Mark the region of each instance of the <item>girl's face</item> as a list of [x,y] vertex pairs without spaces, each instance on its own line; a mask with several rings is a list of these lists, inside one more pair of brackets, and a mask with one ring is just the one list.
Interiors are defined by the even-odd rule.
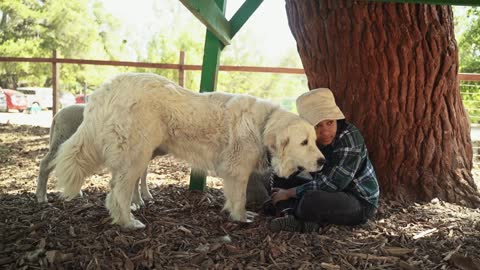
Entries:
[[335,137],[337,129],[337,121],[335,120],[324,120],[320,122],[315,126],[315,128],[317,137],[316,141],[317,145],[324,146],[328,145],[332,143]]

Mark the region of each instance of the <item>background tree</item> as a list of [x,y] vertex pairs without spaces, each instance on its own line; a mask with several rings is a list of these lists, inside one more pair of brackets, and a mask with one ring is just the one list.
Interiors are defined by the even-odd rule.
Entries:
[[466,28],[459,39],[460,63],[460,68],[461,72],[474,73],[480,73],[480,8],[469,8],[466,13],[467,13],[466,24]]
[[329,87],[334,91],[339,105],[349,120],[358,126],[364,135],[384,194],[402,195],[414,200],[429,200],[435,197],[471,206],[480,206],[479,195],[471,174],[472,162],[472,151],[467,116],[463,107],[457,83],[458,53],[453,30],[453,14],[450,6],[380,3],[344,0],[338,1],[305,1],[285,0],[290,28],[296,40],[299,53],[306,72],[310,88]]
[[[460,68],[460,72],[471,73],[480,73],[480,8],[476,7],[467,8],[463,7],[456,7],[453,12],[457,11],[458,16],[455,16],[455,28],[459,46]],[[472,123],[480,123],[480,112],[479,108],[480,102],[480,82],[468,81],[462,81],[460,85],[460,90],[462,94],[462,98],[464,105],[468,112],[470,121]],[[480,142],[472,142],[478,145]]]
[[[37,22],[41,16],[41,10],[42,6],[41,2],[35,1],[30,1],[20,2],[13,0],[0,1],[0,55],[19,56],[27,54],[36,55],[40,49],[41,41],[37,38],[41,27]],[[17,64],[13,63],[0,63],[0,83],[5,86],[16,86],[18,82],[19,78],[27,76],[31,74],[31,65],[28,63]]]
[[[104,57],[103,46],[96,46],[103,42],[97,34],[100,26],[105,23],[108,17],[102,17],[96,18],[95,15],[104,15],[97,12],[92,12],[90,7],[91,1],[87,0],[55,1],[15,0],[0,1],[0,25],[2,30],[0,34],[0,55],[24,57],[50,57],[53,50],[57,50],[61,56],[81,58],[87,56],[94,48],[100,47]],[[51,69],[49,64],[9,63],[0,63],[0,81],[4,87],[16,87],[20,79],[26,83],[39,86],[48,85],[51,79]],[[61,78],[63,83],[69,83],[78,80],[76,73],[84,68],[69,66],[62,69]],[[99,6],[95,5],[93,10],[98,12]]]
[[[206,28],[177,0],[164,1],[147,0],[142,2],[144,17],[140,20],[130,20],[129,14],[110,13],[103,5],[108,5],[108,1],[96,0],[62,0],[52,1],[16,0],[0,1],[0,54],[4,56],[21,57],[50,57],[54,48],[61,57],[87,59],[116,60],[163,63],[178,63],[179,51],[185,51],[187,64],[202,64]],[[220,72],[217,89],[224,91],[251,94],[259,97],[270,98],[291,110],[295,110],[294,103],[295,97],[306,90],[306,78],[302,75],[290,75],[266,73]],[[221,65],[277,66],[299,67],[301,63],[296,50],[286,51],[276,55],[272,62],[272,55],[266,57],[256,45],[253,50],[251,44],[264,45],[259,42],[271,33],[260,33],[254,23],[248,23],[236,36],[231,45],[225,48],[221,58]],[[157,73],[176,81],[178,77],[177,70],[63,64],[60,71],[60,89],[76,93],[80,92],[85,84],[88,88],[87,92],[92,91],[107,78],[124,71]],[[0,63],[0,86],[7,88],[15,88],[19,84],[31,86],[51,86],[51,65],[38,63]],[[185,86],[193,90],[199,89],[200,79],[200,71],[186,71]]]

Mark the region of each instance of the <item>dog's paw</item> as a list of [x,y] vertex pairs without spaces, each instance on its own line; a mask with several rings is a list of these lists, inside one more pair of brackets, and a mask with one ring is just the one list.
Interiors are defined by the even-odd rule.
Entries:
[[258,214],[254,212],[249,211],[245,211],[244,214],[240,214],[234,215],[236,214],[231,213],[230,218],[234,221],[245,223],[251,223],[253,222],[255,217],[259,215]]
[[146,227],[143,223],[136,219],[132,219],[131,221],[124,226],[124,228],[128,229],[132,229],[134,230],[138,229],[142,229]]
[[230,214],[230,216],[231,220],[239,222],[247,222],[247,218],[246,211],[240,211],[242,212],[236,211],[232,211]]
[[248,223],[252,223],[254,221],[255,217],[259,215],[259,214],[254,212],[248,211],[246,211],[246,220],[243,222]]
[[132,211],[134,211],[138,210],[142,207],[146,206],[145,205],[144,201],[140,198],[137,200],[132,201],[132,203],[130,207]]
[[147,193],[142,193],[142,196],[143,200],[149,201],[154,199],[153,198],[153,197],[150,192],[145,192]]
[[46,194],[42,194],[44,195],[39,195],[35,196],[37,197],[37,202],[40,203],[46,203],[48,202],[48,198],[47,198]]
[[136,211],[140,209],[141,208],[140,205],[136,204],[137,203],[132,203],[130,207],[131,211]]

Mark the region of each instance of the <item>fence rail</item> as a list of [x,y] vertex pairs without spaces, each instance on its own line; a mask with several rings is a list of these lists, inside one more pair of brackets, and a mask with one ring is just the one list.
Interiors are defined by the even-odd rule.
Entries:
[[[54,57],[48,58],[42,58],[36,57],[32,58],[22,57],[0,57],[0,62],[28,62],[41,63],[80,64],[93,65],[116,66],[132,67],[151,68],[167,69],[184,70],[197,71],[201,70],[201,65],[196,65],[184,64],[184,55],[181,51],[180,56],[180,64],[153,63],[145,62],[121,61],[99,60],[76,59],[72,58],[58,58]],[[243,66],[235,66],[223,65],[218,68],[222,71],[254,72],[278,73],[293,74],[305,74],[304,69],[300,68],[274,67]],[[458,79],[462,81],[480,81],[480,74],[470,73],[458,73]]]
[[[470,80],[460,80],[460,92],[465,109],[469,116],[471,124],[476,124],[480,123],[480,81],[477,77],[473,76],[468,76],[465,78]],[[474,75],[479,75],[478,73]]]
[[[23,62],[46,63],[75,64],[95,65],[114,66],[139,67],[144,68],[172,69],[179,70],[199,71],[202,67],[201,65],[179,64],[152,63],[144,62],[119,61],[99,60],[74,59],[70,58],[44,58],[4,57],[0,57],[0,62]],[[244,66],[234,66],[224,65],[219,67],[221,71],[259,72],[276,73],[299,74],[305,74],[304,70],[300,68],[272,67]]]
[[[179,54],[179,64],[124,61],[96,60],[65,58],[58,58],[56,51],[53,51],[52,56],[48,58],[36,57],[0,57],[0,62],[19,62],[42,63],[48,63],[52,64],[52,76],[53,100],[54,100],[52,113],[55,114],[57,111],[58,101],[57,94],[59,86],[59,64],[101,65],[104,66],[116,66],[131,67],[148,68],[169,69],[178,70],[179,76],[179,84],[184,87],[185,71],[201,71],[202,65],[195,65],[185,64],[185,54],[182,50]],[[258,72],[269,73],[296,74],[300,75],[305,74],[304,69],[300,68],[274,67],[242,66],[235,66],[223,65],[219,67],[219,71],[240,72]],[[459,81],[480,82],[480,74],[466,73],[461,73],[457,75]],[[470,114],[471,119],[475,118],[480,120],[480,106],[465,107]],[[480,101],[480,88],[478,92],[463,92],[462,95],[479,95],[479,101],[471,101],[472,104]],[[472,112],[479,111],[478,117]],[[467,86],[480,87],[480,86],[475,84]]]
[[[53,102],[52,115],[56,114],[58,106],[58,101],[57,94],[59,86],[59,79],[60,73],[58,64],[69,64],[92,65],[115,66],[164,69],[169,69],[178,70],[179,74],[179,85],[184,86],[185,71],[200,71],[203,67],[200,65],[193,65],[185,64],[185,54],[182,50],[179,54],[179,63],[177,64],[124,61],[96,60],[65,58],[58,58],[55,50],[50,58],[34,57],[0,57],[0,62],[18,62],[41,63],[48,63],[52,64],[52,76]],[[219,71],[256,72],[272,73],[293,74],[305,74],[304,70],[300,68],[274,67],[242,66],[235,66],[223,65],[219,67]]]

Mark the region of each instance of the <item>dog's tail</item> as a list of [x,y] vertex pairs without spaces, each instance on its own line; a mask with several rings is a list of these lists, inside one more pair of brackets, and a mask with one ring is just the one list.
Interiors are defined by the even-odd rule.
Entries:
[[77,131],[66,141],[61,145],[54,160],[48,165],[51,167],[55,167],[55,174],[57,178],[57,188],[63,191],[63,197],[68,200],[72,199],[78,195],[84,182],[86,177],[94,173],[101,163],[101,158],[94,144],[95,130],[95,124],[84,121],[79,127]]

